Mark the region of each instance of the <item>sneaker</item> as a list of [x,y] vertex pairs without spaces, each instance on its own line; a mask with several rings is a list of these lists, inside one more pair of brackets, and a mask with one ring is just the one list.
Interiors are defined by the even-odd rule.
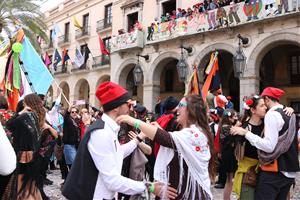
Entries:
[[52,185],[53,183],[53,181],[52,181],[47,178],[45,178],[44,181],[44,185]]
[[214,187],[214,188],[218,189],[222,189],[226,186],[225,185],[221,184],[216,184]]

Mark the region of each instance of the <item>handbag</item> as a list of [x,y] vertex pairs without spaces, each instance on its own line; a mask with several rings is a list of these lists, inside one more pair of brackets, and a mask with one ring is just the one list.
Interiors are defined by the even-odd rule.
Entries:
[[255,166],[250,167],[248,171],[244,174],[243,180],[243,184],[253,187],[257,186],[256,185],[257,175],[256,171],[257,165],[253,165]]

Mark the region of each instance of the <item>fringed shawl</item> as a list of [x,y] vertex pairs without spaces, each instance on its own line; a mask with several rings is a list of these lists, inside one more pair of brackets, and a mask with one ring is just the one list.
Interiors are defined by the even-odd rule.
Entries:
[[[172,149],[161,146],[156,161],[154,169],[154,178],[161,182],[168,183],[169,171],[168,166],[174,155],[174,150],[178,151],[180,172],[179,177],[180,177],[179,184],[177,189],[179,194],[183,192],[183,199],[195,200],[196,195],[198,199],[213,199],[212,194],[210,189],[211,181],[209,177],[208,167],[211,156],[210,152],[207,138],[203,132],[199,128],[192,124],[189,128],[185,128],[180,131],[170,133],[176,147]],[[187,180],[185,192],[181,191],[182,185],[183,176],[187,176]],[[187,174],[184,174],[183,160],[185,161],[188,167]],[[167,199],[163,195],[162,199]],[[201,192],[204,191],[204,194]]]

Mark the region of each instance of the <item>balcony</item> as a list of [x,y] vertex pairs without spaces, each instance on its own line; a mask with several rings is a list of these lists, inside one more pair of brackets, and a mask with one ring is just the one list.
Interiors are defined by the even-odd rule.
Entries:
[[50,41],[48,44],[44,43],[43,45],[42,43],[42,48],[44,51],[48,51],[54,48],[53,41]]
[[126,33],[116,36],[112,37],[111,42],[111,52],[121,51],[126,49],[137,48],[143,48],[144,46],[144,36],[142,31],[136,30],[130,33]]
[[59,46],[63,46],[70,45],[70,34],[66,34],[68,35],[63,35],[59,37],[58,38],[58,44]]
[[85,62],[81,67],[76,66],[78,65],[73,64],[71,71],[72,72],[76,72],[85,71],[89,70],[89,64],[88,66],[89,62],[88,60],[86,64]]
[[[272,22],[276,20],[283,20],[291,18],[296,18],[300,16],[299,10],[286,13],[279,13],[276,4],[273,8],[272,12],[263,8],[265,7],[260,4],[256,6],[260,7],[256,13],[247,13],[248,9],[243,8],[248,5],[243,2],[231,5],[212,10],[207,13],[198,13],[188,17],[183,17],[173,20],[167,22],[157,23],[153,23],[152,26],[153,33],[152,36],[148,34],[146,44],[149,44],[173,39],[179,37],[197,34],[206,33],[217,31],[231,30],[242,26],[246,26],[250,24],[260,24],[264,23]],[[249,10],[252,12],[252,9]],[[216,17],[219,16],[219,19]]]
[[106,30],[111,28],[112,26],[112,17],[108,18],[97,21],[97,28],[96,30],[98,33]]
[[110,57],[106,55],[99,55],[101,56],[97,56],[93,58],[94,62],[92,66],[93,69],[102,67],[103,66],[110,64]]
[[67,69],[67,65],[59,65],[58,64],[57,69],[56,71],[52,69],[54,75],[63,74],[67,73],[68,72]]
[[75,33],[75,39],[79,40],[88,38],[90,35],[90,26],[85,26],[81,29],[77,29]]

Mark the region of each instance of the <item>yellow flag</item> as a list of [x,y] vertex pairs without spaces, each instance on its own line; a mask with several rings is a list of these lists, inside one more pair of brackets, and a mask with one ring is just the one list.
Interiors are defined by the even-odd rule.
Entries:
[[80,29],[82,29],[82,27],[79,22],[74,15],[73,20],[73,22],[74,26]]

